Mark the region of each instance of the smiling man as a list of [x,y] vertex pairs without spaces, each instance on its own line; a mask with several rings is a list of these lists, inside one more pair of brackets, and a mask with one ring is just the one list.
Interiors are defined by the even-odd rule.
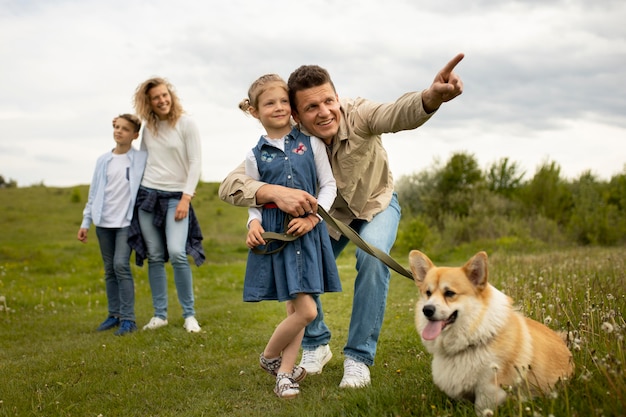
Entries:
[[[400,208],[394,188],[387,154],[382,144],[381,134],[414,129],[424,124],[441,105],[461,94],[463,87],[461,79],[452,71],[465,55],[458,53],[436,76],[430,87],[423,91],[406,93],[394,102],[381,104],[365,99],[340,99],[328,72],[317,65],[302,65],[290,75],[288,85],[293,117],[303,131],[324,141],[337,185],[337,197],[329,214],[354,228],[366,242],[389,254],[395,240],[400,219]],[[360,388],[370,384],[369,366],[373,365],[379,336],[383,321],[390,276],[388,267],[376,258],[357,248],[353,305],[347,342],[344,347],[344,374],[339,386],[343,388]],[[243,163],[222,182],[219,192],[222,201],[241,206],[274,203],[282,210],[294,216],[299,216],[317,210],[316,198],[303,191],[255,181],[244,175]],[[320,298],[316,297],[318,316],[306,329],[302,344],[303,352],[301,364],[309,374],[321,373],[323,366],[333,357],[328,345],[332,334],[325,323]],[[336,258],[350,241],[335,230],[329,230]]]

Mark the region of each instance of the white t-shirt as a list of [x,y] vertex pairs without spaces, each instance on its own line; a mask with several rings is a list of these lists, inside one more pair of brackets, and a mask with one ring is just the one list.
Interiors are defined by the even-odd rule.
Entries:
[[118,228],[130,226],[130,222],[126,219],[126,215],[130,198],[130,184],[129,180],[130,160],[126,154],[113,154],[111,159],[108,164],[106,171],[106,184],[104,192],[104,206],[102,212],[102,218],[99,226],[107,228]]

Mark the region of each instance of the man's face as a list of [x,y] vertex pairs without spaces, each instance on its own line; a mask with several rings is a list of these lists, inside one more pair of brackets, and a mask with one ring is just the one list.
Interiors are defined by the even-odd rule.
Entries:
[[341,115],[340,110],[340,106],[337,95],[330,82],[319,86],[297,91],[295,95],[296,108],[293,114],[294,120],[302,125],[308,133],[321,139],[327,144],[331,143],[333,137],[337,134]]

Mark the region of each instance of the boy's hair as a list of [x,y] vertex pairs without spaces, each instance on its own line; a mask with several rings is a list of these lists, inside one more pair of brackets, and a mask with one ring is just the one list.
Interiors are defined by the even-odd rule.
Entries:
[[335,87],[327,70],[317,65],[303,65],[292,72],[288,80],[288,91],[290,102],[294,111],[297,111],[297,105],[295,95],[298,91],[320,86],[327,83],[330,84],[334,92],[336,92]]
[[173,127],[184,112],[182,106],[173,86],[167,79],[159,77],[154,77],[145,81],[137,87],[134,96],[134,106],[137,113],[146,123],[147,127],[156,134],[158,127],[159,117],[153,112],[150,100],[149,93],[151,89],[160,85],[165,85],[170,95],[171,101],[171,107],[170,112],[167,117],[169,125]]
[[246,113],[249,113],[250,107],[258,109],[258,98],[272,85],[277,84],[285,89],[285,91],[288,91],[287,85],[283,79],[277,74],[267,74],[263,75],[253,82],[248,91],[248,97],[244,98],[239,104],[239,108]]
[[124,113],[126,114],[120,114],[117,118],[122,118],[126,120],[132,124],[134,132],[137,133],[140,131],[142,123],[141,121],[136,115],[132,114]]

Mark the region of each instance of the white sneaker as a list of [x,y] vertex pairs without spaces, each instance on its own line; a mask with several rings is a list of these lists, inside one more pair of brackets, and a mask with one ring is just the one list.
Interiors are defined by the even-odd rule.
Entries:
[[307,374],[311,375],[320,374],[325,364],[329,362],[332,357],[332,353],[328,345],[321,345],[313,350],[309,350],[303,349],[301,361],[299,366],[307,370]]
[[339,386],[341,388],[361,388],[370,385],[371,380],[368,366],[362,362],[358,362],[350,358],[346,358],[344,362],[344,375]]
[[154,330],[167,325],[168,321],[155,316],[150,319],[149,323],[144,326],[143,325],[143,330]]
[[190,316],[186,318],[185,319],[183,327],[190,333],[197,333],[201,331],[201,329],[197,321],[194,316]]

